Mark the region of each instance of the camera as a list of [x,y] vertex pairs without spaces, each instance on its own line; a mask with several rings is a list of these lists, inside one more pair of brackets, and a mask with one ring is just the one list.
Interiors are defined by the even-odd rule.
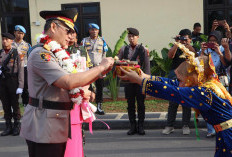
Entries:
[[218,22],[219,26],[225,26],[223,25],[227,22],[224,20],[219,20]]
[[173,39],[178,40],[187,41],[187,38],[182,36],[180,36]]
[[204,45],[208,47],[206,48],[214,48],[215,46],[215,44],[213,43],[205,43]]

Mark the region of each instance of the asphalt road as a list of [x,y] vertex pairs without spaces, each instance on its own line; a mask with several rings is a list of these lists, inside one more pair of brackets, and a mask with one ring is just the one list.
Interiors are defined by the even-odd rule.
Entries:
[[[175,132],[170,135],[162,135],[160,130],[146,130],[146,136],[141,136],[137,135],[131,136],[126,135],[127,130],[99,130],[94,132],[93,136],[86,130],[86,144],[84,147],[86,157],[213,157],[214,153],[215,139],[209,139],[205,138],[206,133],[205,130],[200,130],[200,141],[197,141],[193,129],[190,135],[182,135],[182,130],[175,130]],[[26,144],[22,138],[18,136],[16,137],[10,136],[5,137],[0,137],[0,157],[27,157],[27,148]]]

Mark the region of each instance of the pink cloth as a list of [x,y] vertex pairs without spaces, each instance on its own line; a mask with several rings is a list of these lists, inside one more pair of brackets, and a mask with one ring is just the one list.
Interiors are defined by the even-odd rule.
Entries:
[[74,105],[74,109],[70,111],[71,125],[71,138],[73,139],[68,139],[66,148],[65,155],[64,157],[84,157],[83,147],[82,136],[82,121],[83,123],[81,112],[81,106],[79,105]]

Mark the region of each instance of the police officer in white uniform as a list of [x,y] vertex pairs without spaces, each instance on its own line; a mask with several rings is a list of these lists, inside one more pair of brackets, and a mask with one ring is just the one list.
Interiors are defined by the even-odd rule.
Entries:
[[[60,66],[58,59],[50,49],[45,44],[41,44],[42,46],[35,47],[31,52],[28,59],[28,86],[30,98],[29,103],[25,109],[24,115],[22,120],[21,135],[27,141],[29,153],[29,157],[63,157],[65,152],[66,142],[68,138],[70,124],[69,115],[72,105],[69,95],[69,90],[78,87],[84,86],[94,81],[100,77],[100,75],[105,75],[112,68],[114,61],[112,58],[106,58],[97,66],[85,72],[81,72],[73,74],[70,74]],[[67,49],[71,37],[74,30],[74,23],[77,17],[77,9],[69,9],[71,10],[55,11],[41,11],[40,16],[46,20],[44,31],[52,41],[56,41],[63,49]]]

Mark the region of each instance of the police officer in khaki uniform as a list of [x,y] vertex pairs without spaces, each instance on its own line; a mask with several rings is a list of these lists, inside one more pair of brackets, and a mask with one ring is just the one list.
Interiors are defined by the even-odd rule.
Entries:
[[[2,42],[3,48],[0,52],[0,68],[1,66],[0,73],[0,98],[2,102],[4,112],[4,116],[6,123],[6,128],[1,134],[1,136],[6,136],[11,134],[15,135],[13,136],[19,135],[20,127],[20,120],[21,116],[20,111],[18,99],[19,99],[19,94],[23,93],[22,92],[22,89],[24,85],[24,65],[23,60],[18,54],[17,49],[12,48],[12,43],[14,39],[13,35],[9,33],[2,33]],[[11,120],[13,116],[14,121],[14,125],[12,128],[12,124]]]
[[[90,23],[89,26],[89,32],[90,36],[83,39],[81,43],[86,49],[88,53],[90,58],[94,68],[96,66],[102,61],[102,59],[106,57],[106,53],[108,50],[108,48],[104,38],[98,36],[99,32],[99,28],[100,29],[98,25],[93,23]],[[103,78],[99,78],[95,83],[96,87],[96,97],[97,109],[96,113],[102,115],[104,115],[104,111],[102,110],[103,96],[103,92],[104,80]]]
[[[21,136],[25,138],[28,146],[29,153],[29,157],[63,157],[65,152],[66,142],[68,138],[70,125],[69,115],[72,105],[69,95],[69,90],[78,87],[84,86],[92,82],[102,75],[105,75],[112,68],[114,61],[112,58],[106,58],[97,66],[85,72],[81,72],[73,74],[70,74],[60,66],[57,58],[56,57],[45,44],[40,43],[41,46],[33,47],[28,59],[28,86],[30,99],[29,100],[29,104],[25,109],[24,115],[22,119]],[[74,31],[74,23],[77,17],[77,9],[68,9],[70,10],[56,11],[41,11],[40,16],[46,20],[44,31],[52,41],[56,41],[62,47],[66,49]]]
[[[128,106],[128,114],[131,127],[129,131],[126,133],[129,135],[133,135],[138,132],[139,135],[144,135],[145,133],[144,129],[145,109],[144,100],[145,102],[145,96],[141,93],[139,84],[129,83],[125,85],[125,96],[127,100]],[[127,28],[128,32],[128,39],[130,43],[128,46],[124,46],[120,49],[119,54],[118,56],[120,60],[123,59],[128,59],[132,61],[138,61],[138,63],[141,67],[141,68],[146,74],[150,74],[150,68],[149,53],[148,49],[143,46],[141,45],[143,44],[138,44],[139,35],[139,31],[137,29],[133,28]],[[138,124],[138,128],[137,129],[135,110],[135,101],[137,101]]]
[[21,96],[22,98],[22,102],[24,105],[25,107],[28,103],[29,97],[28,89],[27,78],[27,53],[28,51],[31,47],[31,45],[23,40],[24,37],[26,33],[26,29],[22,26],[21,25],[17,25],[15,26],[15,30],[14,32],[15,38],[12,44],[12,47],[18,50],[19,55],[24,59],[24,85],[23,92]]

